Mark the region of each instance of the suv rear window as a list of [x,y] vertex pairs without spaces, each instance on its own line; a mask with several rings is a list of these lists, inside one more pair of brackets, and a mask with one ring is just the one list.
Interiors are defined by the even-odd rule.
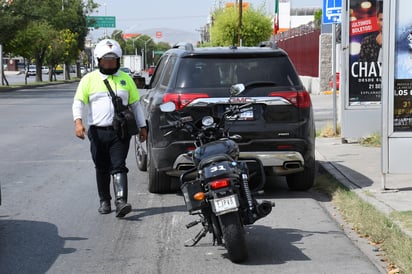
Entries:
[[240,58],[238,55],[233,58],[183,58],[177,76],[176,87],[181,88],[210,87],[228,87],[233,84],[238,83],[242,83],[246,84],[251,81],[266,82],[273,82],[278,86],[292,86],[301,84],[299,78],[289,60],[286,56],[268,58],[266,55],[262,58],[257,57],[251,58]]

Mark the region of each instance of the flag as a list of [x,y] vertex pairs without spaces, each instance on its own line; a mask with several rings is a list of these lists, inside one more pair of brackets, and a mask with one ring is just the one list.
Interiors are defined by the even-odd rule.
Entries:
[[273,33],[274,35],[278,33],[279,29],[279,0],[275,0],[275,13],[274,22]]

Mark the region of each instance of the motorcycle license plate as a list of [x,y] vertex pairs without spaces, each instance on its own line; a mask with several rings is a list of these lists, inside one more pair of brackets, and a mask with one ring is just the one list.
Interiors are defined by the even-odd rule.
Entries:
[[[233,116],[228,116],[227,119],[230,120],[236,120],[234,119],[241,120],[253,120],[254,116],[253,115],[253,108],[245,108],[239,115]],[[238,116],[240,117],[237,117]]]
[[228,211],[236,211],[239,205],[236,195],[232,195],[226,197],[213,199],[213,204],[212,202],[213,207],[213,211],[218,214],[219,213],[225,212]]

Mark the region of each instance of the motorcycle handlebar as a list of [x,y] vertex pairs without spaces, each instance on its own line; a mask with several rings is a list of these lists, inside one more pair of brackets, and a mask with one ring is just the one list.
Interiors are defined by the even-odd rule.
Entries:
[[162,125],[159,127],[161,130],[170,129],[176,127],[175,123],[167,125]]
[[193,121],[193,118],[190,116],[184,116],[186,117],[182,117],[177,121],[170,122],[170,124],[166,125],[161,125],[159,128],[162,130],[174,128],[182,128],[184,125],[185,124]]

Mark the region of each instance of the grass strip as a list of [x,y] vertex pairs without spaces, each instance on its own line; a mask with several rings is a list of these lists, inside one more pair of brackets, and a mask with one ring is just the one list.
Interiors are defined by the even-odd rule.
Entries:
[[412,273],[412,238],[405,234],[400,228],[399,224],[405,227],[412,226],[412,212],[397,212],[387,216],[373,207],[372,205],[366,202],[353,192],[341,184],[332,176],[326,173],[322,173],[317,177],[314,189],[327,195],[340,213],[342,217],[360,237],[368,238],[370,244],[378,247],[388,265],[388,273]]

